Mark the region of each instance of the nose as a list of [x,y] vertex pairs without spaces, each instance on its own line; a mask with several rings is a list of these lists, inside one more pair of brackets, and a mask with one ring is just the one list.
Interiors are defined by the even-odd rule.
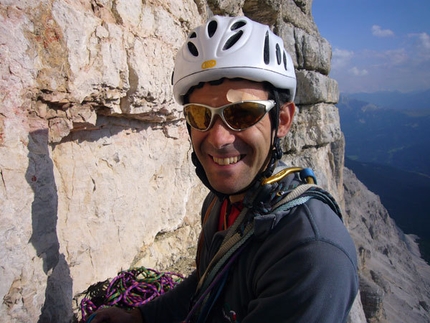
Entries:
[[233,131],[225,124],[219,116],[215,116],[212,127],[208,131],[208,135],[207,140],[215,149],[220,149],[228,145],[233,143],[235,139],[235,135]]

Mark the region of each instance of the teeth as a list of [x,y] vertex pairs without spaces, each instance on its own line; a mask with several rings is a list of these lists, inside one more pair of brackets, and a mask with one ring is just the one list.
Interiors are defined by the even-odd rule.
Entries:
[[240,160],[240,156],[234,156],[236,157],[221,158],[213,157],[214,162],[220,165],[225,166],[223,165],[228,165],[236,163]]

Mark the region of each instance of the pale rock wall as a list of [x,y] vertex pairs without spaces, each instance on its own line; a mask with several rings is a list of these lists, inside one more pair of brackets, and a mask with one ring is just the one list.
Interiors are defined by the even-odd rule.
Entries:
[[[119,270],[139,265],[163,270],[183,261],[190,267],[199,228],[199,206],[207,191],[196,178],[190,159],[190,144],[179,106],[174,102],[170,83],[174,55],[191,28],[203,22],[211,14],[245,14],[256,20],[273,25],[276,32],[283,37],[295,63],[298,78],[297,113],[291,132],[283,143],[287,164],[313,167],[321,185],[328,188],[343,205],[343,171],[344,141],[335,104],[339,94],[336,82],[328,77],[331,57],[330,45],[319,34],[311,15],[312,0],[227,1],[215,0],[178,1],[174,0],[0,0],[0,177],[0,255],[1,259],[0,274],[0,322],[70,322],[77,305],[71,300],[90,285],[114,276]],[[351,323],[366,322],[359,297],[351,315]]]
[[180,242],[176,251],[162,247],[147,266],[159,267],[160,262],[172,263],[180,258],[179,250],[195,243],[198,230],[198,210],[205,193],[195,176],[189,158],[190,146],[186,129],[177,105],[173,102],[170,78],[173,66],[173,56],[184,39],[189,25],[203,21],[195,4],[177,1],[146,3],[139,1],[0,1],[1,84],[2,102],[0,113],[1,221],[0,227],[1,238],[0,296],[3,300],[0,310],[1,322],[71,322],[73,313],[73,296],[100,280],[115,276],[119,270],[127,268],[141,260],[139,256],[151,248],[157,234],[178,230]]
[[360,264],[360,289],[361,299],[368,323],[393,323],[418,322],[423,323],[430,322],[430,266],[421,257],[414,236],[406,235],[397,227],[382,204],[378,196],[369,191],[356,177],[351,170],[344,168],[345,214],[348,218],[349,228],[357,248]]

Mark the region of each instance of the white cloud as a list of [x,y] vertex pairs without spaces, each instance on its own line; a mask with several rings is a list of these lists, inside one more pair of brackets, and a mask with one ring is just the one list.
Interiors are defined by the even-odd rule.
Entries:
[[429,60],[430,58],[430,35],[425,32],[417,34],[415,34],[411,36],[416,36],[418,39],[417,49],[417,53],[420,58],[425,60]]
[[381,60],[381,65],[384,66],[390,66],[401,65],[410,60],[410,57],[407,52],[404,48],[400,48],[392,50],[387,50],[383,52],[378,53],[375,57],[379,57]]
[[430,50],[430,37],[427,33],[423,32],[424,33],[419,34],[419,39],[421,43],[423,49]]
[[[363,44],[362,48],[356,45],[355,50],[335,48],[333,49],[331,77],[338,82],[340,91],[345,92],[358,92],[363,91],[370,92],[384,90],[391,90],[410,91],[420,89],[426,89],[430,88],[430,31],[395,35],[394,33],[385,31],[379,27],[373,27],[374,35],[378,34],[394,37],[390,40],[390,44],[379,44],[382,46],[372,46],[372,41]],[[373,41],[380,42],[380,38],[374,37]]]
[[421,32],[423,33],[416,33],[408,34],[409,38],[415,40],[409,46],[409,51],[411,52],[411,56],[412,56],[419,62],[426,61],[430,60],[430,35],[425,32]]
[[333,51],[332,64],[332,68],[335,69],[342,68],[346,66],[352,58],[354,56],[354,52],[352,51],[344,50],[336,48]]
[[425,60],[430,60],[430,35],[424,32],[419,35],[420,44],[419,47],[419,55]]
[[365,69],[360,69],[356,67],[352,67],[354,68],[349,69],[349,73],[353,74],[355,76],[364,76],[368,74],[368,71]]
[[382,29],[381,26],[377,25],[373,25],[371,31],[372,29],[372,35],[376,37],[389,37],[394,36],[394,32],[392,30],[388,29]]

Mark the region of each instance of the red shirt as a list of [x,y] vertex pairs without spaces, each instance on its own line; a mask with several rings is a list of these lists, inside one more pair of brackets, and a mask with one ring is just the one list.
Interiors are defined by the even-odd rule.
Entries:
[[219,217],[218,231],[225,230],[228,228],[232,225],[239,215],[243,208],[243,206],[242,202],[238,202],[231,204],[229,200],[225,199],[222,204],[221,207]]

